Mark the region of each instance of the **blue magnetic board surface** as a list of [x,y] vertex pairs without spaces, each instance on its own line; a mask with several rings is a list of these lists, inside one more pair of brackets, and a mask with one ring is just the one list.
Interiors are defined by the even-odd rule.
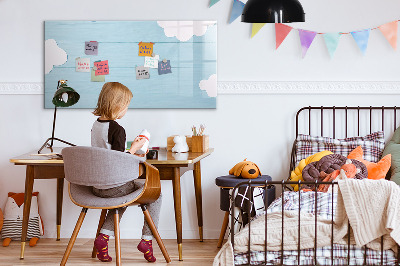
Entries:
[[[45,72],[51,69],[45,76],[45,108],[54,108],[52,101],[57,85],[57,81],[62,79],[68,80],[67,84],[78,92],[81,96],[78,103],[68,108],[95,108],[100,91],[105,82],[116,81],[126,85],[134,95],[129,108],[216,108],[217,37],[217,22],[187,21],[183,22],[163,21],[45,21]],[[142,79],[136,79],[136,67],[144,66],[145,56],[139,56],[139,46],[140,42],[153,43],[153,53],[159,56],[159,60],[169,60],[172,73],[160,74],[157,68],[149,68],[150,78]],[[109,74],[104,76],[104,81],[97,82],[91,81],[91,72],[76,72],[76,58],[90,58],[90,70],[95,62],[108,60]],[[65,51],[67,58],[65,63],[51,62],[53,54],[48,51],[48,41],[53,41],[57,46],[54,51]],[[98,42],[98,50],[97,55],[85,55],[85,42]],[[182,32],[193,32],[182,37]]]

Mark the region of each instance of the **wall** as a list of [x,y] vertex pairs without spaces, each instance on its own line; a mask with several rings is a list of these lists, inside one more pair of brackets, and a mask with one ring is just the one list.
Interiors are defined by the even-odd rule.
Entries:
[[[373,31],[367,56],[362,57],[353,40],[347,34],[340,44],[335,58],[330,60],[321,38],[316,39],[305,59],[301,59],[297,32],[293,32],[276,52],[273,25],[267,25],[250,41],[251,26],[237,21],[228,26],[230,1],[222,0],[211,9],[207,8],[208,0],[163,1],[149,0],[140,5],[138,1],[116,1],[110,10],[109,1],[56,1],[0,0],[0,30],[1,34],[0,51],[0,83],[43,82],[43,20],[194,20],[218,20],[218,81],[398,81],[399,52],[393,52],[379,31]],[[120,122],[126,129],[129,138],[133,138],[144,127],[153,133],[153,145],[165,145],[166,136],[177,133],[189,134],[192,124],[206,123],[211,145],[216,151],[202,162],[203,205],[205,238],[218,238],[223,215],[219,208],[219,192],[214,182],[215,177],[225,174],[237,162],[245,158],[257,162],[263,174],[270,174],[275,181],[285,178],[288,170],[290,149],[294,136],[294,114],[300,107],[311,105],[398,105],[399,95],[333,94],[296,94],[222,95],[217,98],[217,110],[130,110]],[[4,95],[0,96],[0,207],[4,207],[7,191],[20,192],[24,190],[25,167],[12,165],[8,162],[9,158],[37,149],[51,133],[52,110],[44,110],[43,95]],[[396,1],[380,1],[378,7],[375,1],[327,1],[302,0],[307,16],[307,22],[293,26],[318,31],[347,31],[373,27],[399,18],[397,13],[400,3]],[[56,136],[79,145],[90,145],[90,129],[94,119],[89,110],[62,110],[58,112]],[[40,209],[46,228],[46,237],[55,238],[56,184],[54,180],[49,181],[37,180],[33,189],[40,192]],[[188,238],[197,238],[197,223],[192,176],[186,172],[182,178],[183,237]],[[173,207],[171,182],[162,181],[162,190],[164,197],[159,229],[163,238],[175,238],[175,221],[171,214]],[[140,238],[142,217],[138,208],[129,208],[121,222],[123,238]],[[70,237],[80,209],[71,203],[65,189],[64,194],[64,213],[62,221],[62,237]],[[93,237],[99,215],[99,211],[89,211],[79,237]]]

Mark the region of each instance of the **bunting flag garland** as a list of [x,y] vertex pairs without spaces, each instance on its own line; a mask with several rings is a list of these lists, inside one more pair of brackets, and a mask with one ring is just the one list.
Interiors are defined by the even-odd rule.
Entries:
[[221,0],[210,0],[209,7],[213,6],[215,4]]
[[[317,34],[322,35],[330,57],[333,58],[339,43],[341,35],[346,34],[351,34],[362,54],[365,55],[367,49],[371,30],[380,30],[395,51],[397,48],[398,20],[396,20],[373,28],[370,28],[359,31],[343,32],[327,33],[317,32],[295,28],[281,23],[275,23],[276,45],[277,50],[292,30],[298,30],[302,49],[302,58],[304,58],[306,54]],[[229,24],[236,20],[242,13],[245,5],[244,0],[230,0],[233,1],[229,20]],[[252,23],[252,29],[251,38],[253,38],[263,27],[266,23]],[[209,0],[209,7],[211,7],[221,0]]]
[[366,29],[364,30],[351,32],[352,35],[357,44],[361,51],[364,56],[367,48],[370,33],[370,29]]
[[335,51],[336,51],[339,41],[340,38],[342,34],[340,33],[325,33],[323,35],[325,42],[326,45],[331,58],[333,57]]
[[290,32],[292,29],[293,28],[284,24],[279,23],[275,23],[276,41],[276,49],[278,49],[278,48]]
[[229,23],[231,23],[235,20],[240,16],[241,16],[243,9],[245,4],[242,2],[238,0],[233,0],[233,3]]
[[387,23],[378,27],[379,29],[383,34],[395,51],[397,48],[397,39],[398,25],[398,21],[392,21],[394,22]]
[[304,58],[307,52],[315,37],[317,33],[318,32],[309,31],[300,29],[298,30],[299,32],[300,40],[302,48],[302,57]]
[[253,38],[266,23],[253,23],[252,26],[252,31],[251,38]]

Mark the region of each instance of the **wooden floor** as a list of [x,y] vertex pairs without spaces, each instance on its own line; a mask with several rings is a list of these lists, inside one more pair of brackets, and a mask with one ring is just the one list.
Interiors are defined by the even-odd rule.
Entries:
[[[172,261],[169,265],[166,263],[156,242],[154,240],[153,247],[157,260],[155,264],[150,264],[143,258],[143,254],[136,249],[136,247],[140,240],[121,240],[122,254],[122,265],[167,265],[171,266],[176,265],[212,265],[213,259],[219,250],[216,248],[217,244],[217,240],[204,240],[204,242],[199,242],[199,240],[183,240],[183,261],[178,261],[178,252],[176,240],[163,240]],[[67,246],[69,239],[62,239],[59,242],[54,239],[40,239],[36,247],[26,247],[24,260],[19,260],[20,248],[20,242],[12,241],[9,247],[4,247],[0,246],[0,265],[60,265],[61,260]],[[114,259],[114,246],[113,239],[110,240],[109,253],[113,258],[113,262],[109,263],[100,262],[97,258],[95,259],[91,258],[91,254],[93,243],[93,239],[77,239],[70,255],[67,265],[115,265]]]

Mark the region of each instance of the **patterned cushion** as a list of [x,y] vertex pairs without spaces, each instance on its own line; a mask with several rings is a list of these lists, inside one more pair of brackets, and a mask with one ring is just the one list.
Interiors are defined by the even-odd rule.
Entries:
[[325,150],[328,150],[334,153],[339,154],[346,156],[354,149],[358,146],[361,146],[364,151],[364,159],[372,162],[376,162],[380,160],[384,147],[384,135],[383,131],[379,131],[370,134],[363,137],[354,137],[342,139],[335,139],[327,137],[314,136],[299,134],[296,140],[295,155],[295,164],[297,165],[303,159],[318,152]]

